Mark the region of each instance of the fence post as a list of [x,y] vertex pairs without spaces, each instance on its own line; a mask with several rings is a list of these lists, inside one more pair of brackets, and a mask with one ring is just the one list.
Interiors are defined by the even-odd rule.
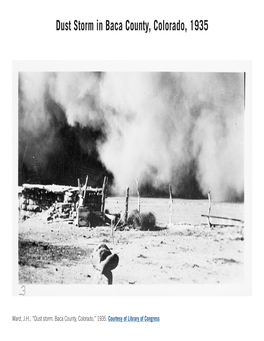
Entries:
[[210,191],[209,189],[208,194],[209,205],[208,212],[208,224],[211,229],[212,225],[212,224],[210,220],[211,206],[211,198]]
[[138,202],[138,210],[140,214],[140,197],[139,188],[138,179],[137,178],[135,179],[137,187]]
[[173,206],[172,191],[172,187],[170,183],[169,188],[170,199],[169,204],[169,225],[173,224],[172,223],[172,210]]
[[129,195],[129,187],[127,187],[126,194],[126,199],[125,214],[125,223],[127,223],[128,215],[128,209]]

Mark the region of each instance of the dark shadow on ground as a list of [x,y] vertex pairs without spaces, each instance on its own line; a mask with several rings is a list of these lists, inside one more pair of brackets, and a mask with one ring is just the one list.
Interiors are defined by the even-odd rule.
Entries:
[[19,238],[18,244],[19,264],[21,266],[31,266],[37,268],[44,268],[50,265],[54,265],[55,263],[59,263],[62,265],[69,266],[73,265],[81,259],[85,257],[89,257],[92,251],[91,249],[85,249],[78,247],[67,245],[55,245],[45,242],[38,242],[34,241],[26,240]]

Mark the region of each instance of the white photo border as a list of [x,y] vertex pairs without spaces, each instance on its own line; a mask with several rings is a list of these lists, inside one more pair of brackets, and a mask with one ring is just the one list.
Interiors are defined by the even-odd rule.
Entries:
[[[13,296],[25,295],[30,296],[248,296],[252,295],[252,215],[251,211],[252,193],[252,155],[252,111],[252,61],[168,61],[13,61],[13,146],[12,150],[13,156],[13,167],[12,214],[12,270]],[[240,284],[200,284],[138,285],[134,286],[128,285],[99,286],[82,284],[78,285],[20,285],[18,279],[18,212],[17,208],[18,164],[18,72],[54,72],[52,71],[63,72],[97,71],[114,72],[233,72],[242,72],[246,74],[245,90],[244,141],[245,196],[244,207],[245,220],[244,259],[244,282]]]

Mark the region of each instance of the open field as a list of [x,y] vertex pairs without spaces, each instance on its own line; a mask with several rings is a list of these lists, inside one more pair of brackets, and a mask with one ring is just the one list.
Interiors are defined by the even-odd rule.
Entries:
[[[172,225],[168,226],[169,216],[168,199],[141,198],[141,212],[153,212],[156,216],[158,231],[141,231],[132,229],[122,231],[116,230],[112,237],[111,226],[105,226],[93,228],[84,227],[80,228],[66,221],[60,220],[47,224],[45,211],[23,222],[19,222],[18,238],[19,266],[19,281],[22,285],[26,283],[53,284],[94,284],[94,270],[91,263],[90,256],[93,249],[100,242],[106,243],[112,252],[117,253],[119,257],[119,265],[113,272],[114,284],[162,284],[191,283],[243,283],[244,259],[244,243],[241,231],[241,224],[230,220],[211,220],[215,227],[211,228],[207,225],[207,220],[200,215],[208,213],[208,200],[188,200],[174,199],[173,208]],[[230,217],[243,220],[244,210],[244,204],[222,203],[212,203],[211,215]],[[115,197],[106,199],[106,208],[115,213],[124,212],[126,199]],[[137,207],[137,198],[130,198],[129,205],[129,212]]]

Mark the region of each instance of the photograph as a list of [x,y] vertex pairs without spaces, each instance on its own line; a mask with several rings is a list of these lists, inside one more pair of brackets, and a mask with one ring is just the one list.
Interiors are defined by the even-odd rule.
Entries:
[[245,243],[244,232],[248,227],[245,218],[245,181],[244,168],[245,160],[244,125],[247,94],[247,69],[222,71],[205,71],[201,68],[196,71],[166,71],[148,70],[109,71],[103,68],[91,71],[50,71],[34,69],[25,70],[17,68],[17,131],[18,135],[17,168],[17,232],[15,238],[17,245],[17,278],[19,287],[34,285],[92,285],[103,284],[130,288],[143,285],[154,287],[158,285],[174,288],[180,285],[192,285],[207,284],[216,287],[225,284],[243,284],[245,280]]

